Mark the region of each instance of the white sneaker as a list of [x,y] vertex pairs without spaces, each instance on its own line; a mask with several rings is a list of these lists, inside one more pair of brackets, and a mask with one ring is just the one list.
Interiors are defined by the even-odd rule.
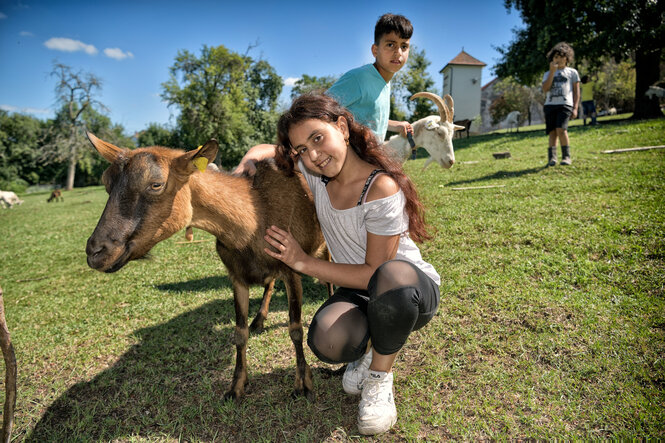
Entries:
[[369,370],[366,378],[363,384],[361,400],[359,405],[358,428],[360,434],[367,435],[373,435],[387,431],[396,423],[397,417],[397,411],[394,403],[393,384],[393,374],[384,372]]
[[372,350],[370,349],[364,356],[354,362],[348,364],[342,379],[343,388],[346,393],[352,395],[359,395],[362,391],[364,381],[367,376],[367,373],[372,360]]

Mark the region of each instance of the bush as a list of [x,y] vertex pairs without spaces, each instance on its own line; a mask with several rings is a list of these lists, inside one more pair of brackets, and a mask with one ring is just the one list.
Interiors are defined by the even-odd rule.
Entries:
[[28,186],[28,184],[24,179],[16,178],[12,180],[0,180],[0,189],[4,191],[10,191],[14,192],[18,194],[20,193],[24,193]]

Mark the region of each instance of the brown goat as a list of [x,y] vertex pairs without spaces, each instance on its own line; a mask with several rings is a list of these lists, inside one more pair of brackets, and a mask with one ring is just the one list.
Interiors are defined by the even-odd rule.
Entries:
[[286,287],[289,307],[289,333],[296,352],[296,374],[294,395],[305,395],[309,400],[314,398],[311,372],[303,353],[303,329],[301,321],[302,289],[300,275],[281,262],[267,255],[263,249],[268,246],[264,239],[266,228],[272,224],[289,230],[308,254],[320,254],[324,244],[313,203],[304,179],[298,174],[288,177],[269,163],[259,162],[255,178],[238,177],[222,172],[200,171],[205,163],[213,161],[218,151],[218,143],[212,139],[199,149],[187,152],[160,147],[140,148],[132,151],[119,148],[88,133],[88,137],[95,148],[111,165],[104,173],[102,179],[109,195],[105,209],[86,246],[87,260],[90,267],[103,272],[115,272],[132,260],[143,257],[154,245],[190,225],[215,235],[217,252],[227,269],[233,288],[236,315],[235,340],[237,353],[235,369],[230,389],[224,398],[240,399],[247,383],[246,350],[249,333],[248,327],[249,289],[250,285],[262,285],[270,293],[275,278],[283,279]]
[[56,201],[57,202],[59,198],[61,200],[59,201],[64,201],[64,198],[62,196],[61,191],[60,189],[56,189],[54,190],[53,190],[50,196],[47,200],[47,203],[52,201]]

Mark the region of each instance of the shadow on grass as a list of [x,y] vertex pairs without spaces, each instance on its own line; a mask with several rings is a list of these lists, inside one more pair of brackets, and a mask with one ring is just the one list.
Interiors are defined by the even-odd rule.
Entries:
[[[250,378],[244,403],[237,405],[222,400],[230,384],[235,360],[233,300],[229,298],[208,303],[156,326],[140,329],[133,334],[140,340],[110,367],[88,381],[75,384],[50,405],[25,441],[32,442],[55,441],[122,441],[134,436],[175,439],[213,439],[251,441],[261,436],[260,426],[266,426],[266,421],[256,420],[260,416],[272,417],[275,409],[280,410],[295,402],[301,402],[308,408],[306,400],[290,398],[295,375],[295,352],[289,347],[290,355],[280,356],[289,367],[257,375],[251,372],[256,369],[249,365]],[[193,281],[158,286],[162,290],[194,291],[203,286],[229,284],[227,277],[212,277]],[[313,282],[303,280],[305,298],[316,288],[316,304],[325,298],[325,290]],[[312,422],[294,420],[291,425],[296,435],[306,429],[311,434]],[[324,438],[334,431],[335,427],[322,429],[317,423],[317,432]],[[316,369],[318,383],[334,383],[322,380],[327,375]],[[339,406],[338,398],[325,407]],[[287,310],[286,301],[274,304]],[[248,355],[252,355],[250,335]]]
[[504,179],[509,179],[522,177],[526,175],[538,173],[546,169],[548,166],[541,166],[539,167],[531,168],[523,170],[517,171],[498,171],[492,174],[472,179],[451,182],[445,185],[447,187],[456,186],[464,184],[476,183],[495,180]]

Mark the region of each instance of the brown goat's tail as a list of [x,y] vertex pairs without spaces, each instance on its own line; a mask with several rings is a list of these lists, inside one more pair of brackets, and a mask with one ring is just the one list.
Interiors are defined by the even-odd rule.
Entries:
[[6,321],[5,314],[2,288],[0,286],[0,345],[4,359],[6,372],[5,381],[5,400],[3,414],[2,443],[9,443],[11,439],[11,434],[14,422],[14,413],[16,398],[17,365],[14,351]]

